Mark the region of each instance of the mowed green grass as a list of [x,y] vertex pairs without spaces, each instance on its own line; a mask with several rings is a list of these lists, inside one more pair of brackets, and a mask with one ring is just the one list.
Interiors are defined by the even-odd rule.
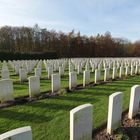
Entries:
[[[29,93],[28,89],[29,89],[28,81],[21,83],[19,83],[18,76],[14,76],[16,75],[12,76],[11,75],[11,79],[14,81],[18,81],[18,83],[15,83],[13,84],[14,88],[14,97],[22,97],[27,96],[29,95],[28,91]],[[46,92],[51,91],[51,79],[47,79],[47,73],[45,72],[42,73],[42,78],[46,78],[46,79],[41,79],[40,82],[40,88],[41,92]],[[61,77],[61,89],[63,89],[69,87],[69,78],[68,71],[66,71],[64,76]],[[78,76],[77,74],[77,84],[80,85],[78,84],[83,84],[83,75],[81,72]],[[94,82],[95,73],[91,72],[90,75],[90,82]],[[103,81],[104,73],[102,70],[101,75],[101,81]],[[28,77],[31,76],[35,75],[32,73],[33,74],[29,74]],[[112,71],[110,71],[110,78],[112,74],[111,75]],[[59,72],[54,72],[57,73]]]
[[34,140],[69,140],[69,111],[75,107],[76,107],[83,104],[89,103],[93,104],[93,127],[96,128],[103,124],[107,120],[108,102],[108,98],[110,94],[120,91],[124,93],[123,100],[123,110],[127,109],[128,108],[130,92],[132,86],[140,83],[140,76],[136,76],[134,77],[130,77],[124,80],[116,81],[104,85],[100,85],[78,91],[76,91],[66,94],[54,97],[48,98],[34,102],[25,104],[23,105],[19,105],[2,109],[0,111],[0,133],[3,133],[9,130],[29,125],[32,127],[33,139]]

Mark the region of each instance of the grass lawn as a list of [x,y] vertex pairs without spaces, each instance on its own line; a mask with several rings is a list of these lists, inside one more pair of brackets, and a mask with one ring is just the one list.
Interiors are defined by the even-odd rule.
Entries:
[[[15,74],[15,73],[9,64],[8,67],[10,74],[10,79],[12,79],[14,83],[13,85],[14,87],[14,95],[15,99],[17,97],[21,97],[28,96],[29,94],[29,88],[28,81],[24,82],[21,84],[20,85],[19,76]],[[47,92],[51,90],[51,79],[47,79],[47,73],[44,65],[42,65],[42,73],[40,83],[40,88],[41,92]],[[65,74],[62,78],[61,76],[61,87],[62,89],[68,87],[69,85],[69,72],[67,66],[65,69]],[[78,74],[80,75],[77,74],[77,84],[83,84],[83,73]],[[94,82],[95,74],[94,72],[90,72],[90,82]],[[102,69],[101,74],[100,80],[103,81],[104,77],[104,72]],[[34,76],[34,69],[31,74],[30,72],[27,76],[27,77]],[[2,69],[2,63],[0,63],[0,72]],[[110,77],[112,77],[112,70],[110,70]],[[83,71],[86,69],[84,68],[81,70]],[[58,71],[53,72],[56,73],[58,73]],[[0,74],[0,78],[1,80],[1,76]]]
[[[27,96],[29,95],[28,90],[29,86],[28,88],[28,81],[21,84],[18,82],[17,84],[17,81],[19,81],[18,76],[13,75],[9,77],[14,81],[13,87],[14,85],[14,97],[20,97]],[[46,92],[51,90],[51,79],[41,79],[40,82],[41,93],[42,92]],[[65,88],[69,86],[69,78],[68,71],[66,71],[64,76],[62,77],[61,78],[61,88]],[[78,75],[77,76],[77,84],[82,84],[83,82],[83,75],[82,73]],[[93,82],[94,82],[94,77],[95,75],[92,71],[90,74],[90,81]],[[47,73],[45,72],[42,73],[42,78],[44,77],[47,78]],[[101,76],[101,80],[103,80],[103,76],[104,74],[102,71]],[[28,77],[31,76],[35,75],[32,73],[33,74],[29,74]],[[15,82],[16,80],[16,84]]]
[[[39,100],[35,102],[29,103],[23,105],[19,105],[3,109],[1,109],[0,114],[0,133],[1,133],[20,127],[24,126],[29,125],[32,127],[33,135],[33,140],[69,140],[69,111],[75,107],[76,107],[83,104],[89,103],[93,104],[94,109],[93,114],[93,121],[94,119],[93,126],[94,128],[98,127],[105,122],[106,122],[107,118],[108,104],[108,96],[113,93],[116,92],[120,91],[124,93],[123,100],[124,98],[123,107],[124,110],[128,108],[130,92],[130,90],[132,86],[140,83],[140,76],[136,76],[134,77],[130,77],[127,79],[118,81],[114,81],[105,85],[100,85],[96,86],[86,89],[78,91],[75,91],[71,93],[62,95],[56,97],[52,97],[47,99]],[[26,88],[24,86],[18,87],[23,93],[25,92],[24,88]],[[44,84],[43,82],[42,85]]]
[[[24,82],[21,85],[19,82],[19,76],[15,75],[11,75],[14,73],[10,72],[12,73],[10,76],[10,80],[11,78],[14,82],[13,87],[14,85],[14,97],[22,97],[27,96],[29,95],[28,90],[29,89],[28,85],[28,81]],[[51,79],[47,79],[47,72],[43,69],[42,72],[42,74],[40,82],[40,86],[41,92],[46,92],[51,90]],[[61,87],[62,89],[68,87],[69,87],[69,76],[68,71],[65,71],[65,75],[61,77]],[[83,73],[78,74],[80,75],[77,74],[77,84],[83,84]],[[95,74],[94,72],[90,72],[90,82],[94,82]],[[101,76],[100,80],[103,81],[104,77],[104,71],[101,71]],[[30,74],[29,73],[27,77],[32,76],[35,74],[33,73]],[[112,75],[112,71],[110,71],[110,78]],[[55,72],[53,73],[57,73],[59,72]],[[46,79],[42,79],[42,78],[46,78]]]

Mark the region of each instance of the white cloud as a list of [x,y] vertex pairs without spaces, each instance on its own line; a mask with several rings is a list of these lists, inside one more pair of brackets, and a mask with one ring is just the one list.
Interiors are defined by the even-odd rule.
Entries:
[[72,30],[73,28],[77,31],[80,30],[84,34],[92,34],[103,33],[108,30],[113,34],[111,35],[116,35],[125,36],[134,39],[135,37],[139,38],[140,34],[139,30],[139,24],[140,8],[138,0],[134,1],[122,0],[0,0],[0,26],[5,25],[23,26],[21,25],[33,26],[37,22],[41,27],[45,27],[49,29],[56,29],[57,31],[61,30],[65,32]]

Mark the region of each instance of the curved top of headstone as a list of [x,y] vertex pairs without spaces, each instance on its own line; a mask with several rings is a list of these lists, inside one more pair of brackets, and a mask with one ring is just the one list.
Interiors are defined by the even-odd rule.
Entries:
[[133,88],[140,88],[140,85],[135,85],[133,86],[131,87]]
[[118,95],[122,95],[124,93],[120,92],[116,92],[112,94],[108,97],[110,98],[114,98],[118,96]]
[[91,104],[83,104],[85,105],[81,105],[71,110],[70,112],[73,113],[80,111],[82,109],[89,107],[93,107],[93,105]]
[[27,78],[30,79],[36,79],[36,78],[40,79],[40,77],[38,76],[31,76]]
[[7,79],[1,79],[0,81],[4,81],[7,82],[5,81],[10,82],[8,81],[12,82],[14,82],[9,78]]
[[0,135],[0,139],[5,139],[8,137],[6,136],[11,137],[18,134],[23,133],[30,131],[31,131],[31,127],[30,126],[26,126],[24,127],[18,128],[7,132]]
[[136,92],[140,92],[140,85],[135,85],[131,87],[131,91],[134,95]]

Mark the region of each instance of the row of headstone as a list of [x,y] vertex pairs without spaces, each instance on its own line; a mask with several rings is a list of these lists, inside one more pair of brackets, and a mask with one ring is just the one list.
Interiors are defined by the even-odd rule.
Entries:
[[[21,82],[27,80],[27,73],[26,69],[19,69],[19,78]],[[110,76],[110,70],[111,69],[107,68],[103,71],[105,71],[104,76],[104,81],[105,81],[109,80]],[[2,72],[1,70],[1,75],[2,79],[8,79],[9,77],[9,71],[7,70],[3,70]],[[35,76],[37,76],[41,77],[41,73],[42,69],[40,68],[35,68]],[[117,76],[117,69],[115,66],[113,69],[112,79],[115,79]],[[52,73],[53,75],[53,71],[52,67],[49,67],[48,70],[48,78],[51,78]],[[97,80],[98,82],[100,77],[99,75],[101,75],[97,73],[97,68],[95,71],[95,84]],[[124,68],[122,67],[120,67],[119,77],[121,78],[124,74]],[[64,75],[64,69],[63,67],[59,67],[59,75],[62,76]],[[130,74],[129,67],[126,67],[126,71],[125,75],[128,76],[126,75]],[[138,73],[138,66],[136,66],[135,74],[139,74]],[[132,67],[131,71],[131,75],[133,75],[134,73],[134,68]],[[87,69],[86,71],[88,71]]]
[[93,58],[95,59],[91,58],[91,59],[80,58],[74,59],[76,58],[69,60],[69,66],[71,63],[71,65],[73,64],[77,70],[78,75],[79,73],[79,66],[81,70],[83,67],[84,66],[85,66],[85,70],[90,70],[90,68],[92,68],[92,72],[96,69],[100,69],[104,68],[102,69],[108,68],[113,69],[113,67],[117,67],[117,69],[122,66],[123,67],[129,66],[127,67],[139,65],[139,61],[138,60],[140,59],[135,59],[131,58],[130,60],[130,58],[124,59],[120,59],[116,58],[118,59],[113,58],[112,60],[112,58],[106,59],[108,58],[103,59],[97,58],[99,59]]
[[[77,73],[73,71],[72,73],[71,71],[69,75],[70,79],[69,84],[72,86],[68,86],[70,87],[70,89],[75,87],[76,85],[75,83],[77,83],[76,80],[77,82]],[[112,75],[112,79],[115,79],[119,76],[121,79],[124,75],[124,68],[122,67],[121,66],[119,70],[119,74],[118,76],[117,69],[115,66],[113,69]],[[83,72],[83,86],[85,86],[89,84],[90,82],[90,72],[91,71],[87,70]],[[101,70],[97,69],[95,69],[95,83],[99,83],[101,79]],[[110,78],[110,68],[105,68],[104,73],[104,81],[108,81]],[[129,73],[130,74],[127,66],[126,68],[126,77]],[[134,75],[134,72],[132,67],[131,74],[132,75]],[[136,67],[137,73],[135,74],[138,74],[138,67]],[[72,81],[71,79],[71,77],[75,77],[76,78],[72,78],[72,79],[76,79]],[[73,85],[72,87],[73,84],[71,83],[74,83],[74,87]]]
[[81,66],[83,68],[85,65],[85,70],[89,70],[89,69],[94,67],[95,69],[100,68],[108,68],[113,69],[113,67],[115,67],[119,68],[121,66],[125,66],[123,67],[129,66],[129,67],[133,65],[134,66],[139,65],[140,63],[140,62],[139,58],[75,58],[71,59],[64,59],[46,60],[28,60],[28,61],[26,60],[8,61],[8,64],[5,60],[3,63],[2,68],[4,68],[4,70],[7,66],[7,64],[12,66],[12,68],[15,68],[15,66],[22,68],[31,69],[26,67],[30,66],[29,67],[35,64],[36,65],[37,63],[37,68],[42,68],[42,64],[43,62],[45,66],[52,66],[54,70],[55,71],[59,69],[59,66],[66,66],[67,64],[71,65],[70,64],[74,65],[75,69],[78,69],[78,66]]
[[[13,92],[14,94],[13,85],[13,81],[9,79],[2,79],[4,80],[0,80],[0,89],[1,93],[0,96],[0,100],[1,102],[10,101],[14,100],[14,97]],[[29,96],[32,97],[36,96],[40,94],[40,77],[38,76],[32,76],[28,78],[29,84]],[[52,84],[52,92],[56,92],[60,90],[61,83],[60,82],[60,78],[59,74],[52,74],[51,78]],[[23,80],[25,79],[20,79]]]
[[[124,68],[126,68],[125,76],[126,75],[131,74],[131,75],[139,73],[139,67],[140,63],[139,59],[133,59],[135,58],[129,59],[131,58],[125,59],[120,59],[110,58],[100,59],[94,58],[96,59],[90,58],[92,59],[86,58],[79,58],[75,59],[75,58],[73,59],[66,59],[48,60],[43,60],[45,61],[39,60],[41,61],[36,60],[32,60],[26,61],[28,60],[16,61],[8,61],[8,63],[7,63],[4,61],[3,63],[2,70],[7,70],[8,68],[8,64],[12,66],[16,73],[17,74],[19,75],[20,73],[20,69],[25,69],[27,74],[31,72],[34,68],[36,66],[35,72],[35,76],[41,76],[42,64],[44,63],[46,70],[48,73],[48,78],[51,78],[51,73],[52,75],[54,71],[59,71],[59,73],[62,77],[64,74],[64,72],[67,65],[68,63],[69,71],[69,72],[73,72],[75,68],[76,71],[77,69],[77,74],[79,74],[83,72],[83,68],[85,67],[85,71],[90,71],[94,72],[98,68],[101,72],[103,68],[104,70],[107,68],[112,69],[116,68],[117,70],[118,68],[120,69],[119,76],[121,78],[124,73]],[[106,81],[106,78],[105,79]]]
[[[30,97],[33,97],[40,94],[40,77],[38,76],[32,76],[28,78],[29,82],[29,93]],[[57,92],[60,90],[61,86],[60,79],[60,75],[58,74],[52,74],[51,77],[52,89],[52,93]]]
[[[90,104],[83,104],[85,105],[81,105],[75,108],[70,111],[70,140],[92,140],[93,121],[93,106]],[[109,96],[108,112],[107,127],[107,133],[112,134],[114,130],[120,127],[121,126],[122,114],[122,109],[123,93],[121,92],[116,92]],[[138,113],[140,100],[140,85],[136,85],[131,88],[131,93],[129,107],[128,118],[131,119]]]
[[20,69],[25,69],[27,73],[31,73],[36,65],[38,63],[40,63],[40,61],[38,62],[38,60],[27,60],[29,61],[25,60],[21,60],[23,61],[10,61],[9,64],[14,70],[17,75],[19,75]]
[[[31,98],[34,94],[40,94],[40,80],[41,72],[41,68],[36,68],[35,71],[35,76],[32,76],[28,78],[29,82],[29,94]],[[52,71],[52,67],[49,67],[48,70],[50,73],[49,77],[51,77],[52,85],[52,92],[56,92],[60,90],[61,86],[60,74],[53,74],[49,71]],[[70,72],[69,75],[69,89],[72,90],[77,87],[77,73],[75,72]],[[83,85],[84,87],[90,83],[90,72],[89,70],[85,70],[83,74]],[[27,73],[25,69],[21,69],[20,68],[19,73],[20,82],[26,81],[27,79]],[[99,83],[100,82],[101,72],[99,69],[96,69],[95,72],[95,83]],[[104,81],[108,81],[110,78],[110,69],[108,68],[107,67],[104,71]],[[115,79],[117,76],[117,68],[114,67],[113,70],[112,79]],[[124,71],[123,67],[120,67],[120,72],[119,74],[120,78],[121,78],[124,72],[122,71]],[[61,66],[61,69],[61,76],[63,71],[62,68]],[[126,67],[126,72],[128,72],[128,67]],[[9,77],[6,78],[8,82],[8,79]],[[2,83],[1,85],[3,85]]]
[[[59,69],[60,67],[63,67],[64,70],[66,68],[67,62],[68,60],[65,59],[45,60],[43,61],[47,73],[49,68],[51,67],[52,71],[56,72],[56,71],[59,71]],[[50,75],[50,74],[47,74]],[[49,72],[49,73],[51,73]],[[50,78],[49,76],[48,76]]]

